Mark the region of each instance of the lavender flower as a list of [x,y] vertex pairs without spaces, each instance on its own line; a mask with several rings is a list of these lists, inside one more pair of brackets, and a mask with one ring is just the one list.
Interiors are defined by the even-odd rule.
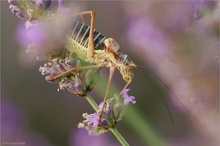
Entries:
[[58,11],[59,9],[60,13],[63,13],[70,12],[70,9],[68,8],[63,7],[62,2],[64,0],[58,0]]
[[79,59],[78,60],[76,55],[75,54],[66,52],[67,58],[66,56],[63,60],[61,57],[54,57],[42,66],[39,69],[39,70],[43,76],[44,75],[46,80],[49,82],[54,83],[59,83],[59,89],[57,90],[62,90],[66,89],[70,92],[80,96],[84,96],[87,92],[91,91],[100,78],[99,74],[99,70],[94,70],[94,69],[83,71],[74,71],[70,72],[63,76],[56,79],[52,79],[55,77],[77,66],[81,66],[81,63],[85,64],[86,63]]
[[[69,9],[68,13],[67,11],[57,11],[56,13],[47,9],[49,8],[52,2],[52,0],[36,0],[36,2],[31,0],[26,0],[28,1],[22,1],[22,4],[16,5],[16,4],[15,1],[9,1],[11,11],[16,14],[16,16],[23,20],[26,20],[25,25],[26,26],[22,28],[18,31],[22,34],[18,34],[18,36],[22,36],[22,38],[19,43],[24,46],[28,48],[26,52],[34,54],[37,58],[42,58],[47,59],[51,57],[51,56],[55,54],[59,54],[62,48],[63,49],[64,48],[66,41],[66,35],[71,27],[74,17],[72,17],[72,13]],[[21,4],[21,1],[16,1],[16,2],[20,2]]]
[[[42,66],[39,69],[42,75],[44,75],[46,80],[53,83],[59,83],[59,90],[67,89],[70,92],[80,96],[85,96],[88,92],[92,90],[94,86],[97,82],[99,78],[99,69],[92,69],[80,70],[74,67],[86,66],[90,66],[95,65],[84,61],[86,60],[81,60],[82,56],[76,56],[72,50],[66,49],[70,46],[69,39],[69,34],[73,31],[72,24],[74,20],[72,19],[73,14],[70,10],[63,7],[62,4],[62,0],[58,0],[58,10],[55,12],[46,9],[50,7],[52,0],[36,0],[36,2],[30,0],[28,1],[22,1],[22,4],[17,6],[12,4],[11,5],[12,12],[16,14],[21,20],[26,20],[25,24],[25,28],[21,30],[21,36],[25,36],[21,40],[25,40],[25,44],[27,47],[27,52],[35,55],[37,59],[43,59],[47,62]],[[107,131],[117,123],[121,118],[122,112],[125,106],[119,99],[119,95],[116,95],[112,99],[107,100],[107,105],[103,113],[103,118],[99,120],[99,115],[100,114],[96,113],[92,115],[84,114],[84,117],[88,120],[85,125],[87,125],[91,132],[95,134],[99,133],[103,133]],[[89,125],[95,126],[94,128],[90,126]]]
[[89,131],[89,134],[92,135],[99,135],[104,133],[110,130],[110,128],[112,128],[121,120],[123,116],[125,111],[128,104],[129,103],[135,104],[136,103],[135,98],[134,96],[130,96],[126,93],[131,89],[127,89],[122,93],[123,98],[120,98],[118,94],[116,94],[111,98],[106,101],[106,106],[104,109],[101,119],[99,114],[102,108],[103,104],[103,101],[99,106],[99,111],[90,115],[86,113],[83,114],[83,118],[85,118],[85,120],[81,123],[79,123],[78,128],[84,128]]
[[44,10],[48,9],[51,5],[52,4],[52,0],[36,0],[36,4],[38,7],[39,8],[43,8],[43,10]]
[[92,65],[76,58],[78,57],[72,53],[72,54],[66,49],[66,45],[68,45],[68,42],[66,36],[68,32],[71,27],[73,19],[69,8],[68,12],[63,6],[62,8],[62,1],[59,1],[59,10],[55,13],[51,11],[47,10],[51,4],[52,0],[36,0],[36,2],[30,1],[25,1],[26,4],[16,6],[11,4],[10,9],[11,7],[12,11],[22,19],[26,20],[25,27],[20,27],[19,30],[18,39],[21,45],[27,48],[26,52],[31,54],[35,56],[37,60],[44,60],[48,61],[38,69],[44,75],[46,80],[50,82],[59,83],[59,90],[67,89],[70,92],[80,96],[84,96],[87,92],[91,91],[97,82],[99,78],[99,70],[91,70],[73,71],[68,73],[61,77],[54,79],[53,78],[77,66],[81,66],[82,61],[84,65]]
[[32,12],[34,9],[33,5],[31,3],[33,2],[28,0],[24,2],[28,5],[19,4],[19,3],[23,3],[22,1],[16,0],[8,0],[9,5],[10,4],[9,8],[10,8],[12,13],[15,13],[17,17],[23,20],[25,20],[32,19],[32,17],[29,17],[34,15],[29,15],[31,10]]
[[17,13],[16,11],[16,16],[21,19],[23,20],[27,20],[28,18],[28,17],[25,13],[18,11]]
[[8,0],[8,2],[10,5],[17,6],[19,4],[19,0]]
[[58,7],[60,8],[64,7],[62,5],[62,0],[58,0]]
[[11,12],[15,14],[19,12],[20,11],[18,7],[16,6],[11,5],[10,8],[11,8]]
[[124,98],[124,105],[127,105],[129,103],[135,104],[136,102],[136,101],[134,96],[130,96],[129,97],[128,92],[130,89],[125,89],[124,93],[123,91],[122,97]]

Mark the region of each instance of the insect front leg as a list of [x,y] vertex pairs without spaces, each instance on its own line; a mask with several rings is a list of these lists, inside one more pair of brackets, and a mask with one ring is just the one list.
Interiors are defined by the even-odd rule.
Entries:
[[[86,24],[86,20],[83,14],[79,14],[83,23]],[[77,14],[82,12],[80,7],[78,7],[76,8]]]
[[97,65],[89,66],[83,66],[75,67],[64,72],[50,79],[47,80],[49,81],[53,81],[58,79],[59,78],[67,75],[71,72],[77,70],[93,69],[98,69],[104,66],[101,64]]

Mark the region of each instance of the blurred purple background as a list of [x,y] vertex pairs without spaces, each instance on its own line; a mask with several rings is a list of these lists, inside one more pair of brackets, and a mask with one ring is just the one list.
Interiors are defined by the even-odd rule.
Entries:
[[[165,141],[168,145],[175,146],[193,146],[197,145],[202,146],[217,146],[219,141],[219,50],[219,2],[215,1],[122,1],[94,2],[79,1],[70,3],[81,7],[84,10],[91,10],[96,12],[96,17],[95,28],[107,37],[115,38],[120,45],[123,52],[127,53],[135,63],[149,69],[162,79],[169,87],[185,107],[183,107],[176,99],[173,95],[167,96],[169,92],[161,86],[159,81],[153,81],[165,97],[176,124],[172,124],[166,108],[159,95],[145,78],[135,70],[135,79],[130,87],[130,94],[135,96],[137,100],[136,106],[144,113],[144,117],[148,119],[153,128]],[[57,92],[58,84],[48,84],[38,70],[41,62],[36,63],[32,57],[25,54],[25,49],[20,47],[16,40],[16,35],[17,29],[21,21],[13,14],[10,11],[8,2],[4,0],[1,4],[1,108],[1,142],[24,142],[28,145],[51,145],[55,146],[64,145],[79,146],[79,143],[86,145],[84,139],[81,143],[79,137],[83,137],[92,143],[89,144],[96,146],[103,145],[103,140],[108,146],[119,145],[116,138],[109,132],[101,137],[89,137],[85,131],[77,130],[77,124],[83,119],[81,115],[85,112],[92,113],[93,109],[89,105],[83,97],[78,97],[66,91]],[[126,140],[132,145],[145,145],[143,141],[133,132],[123,119],[117,127]],[[99,103],[102,99],[96,91],[105,89],[107,83],[97,86],[102,88],[96,89],[91,93]],[[125,84],[120,75],[117,71],[113,81],[121,88]],[[108,73],[108,69],[102,69],[103,76]],[[64,5],[68,6],[69,2],[65,1]],[[147,73],[152,79],[154,77]],[[52,4],[56,6],[57,2]]]

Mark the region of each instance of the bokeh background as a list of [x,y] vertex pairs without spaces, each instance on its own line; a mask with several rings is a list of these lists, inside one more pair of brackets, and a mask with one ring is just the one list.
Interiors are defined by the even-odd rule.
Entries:
[[[130,106],[124,118],[117,126],[118,129],[130,145],[140,145],[159,146],[163,145],[174,146],[219,146],[219,19],[220,12],[219,8],[220,4],[216,1],[201,1],[108,1],[104,2],[100,1],[65,1],[64,6],[68,6],[72,5],[79,6],[84,10],[91,10],[96,12],[95,28],[107,37],[115,38],[120,45],[123,52],[127,53],[136,64],[143,66],[147,70],[143,70],[148,79],[135,70],[135,77],[133,82],[130,87],[130,94],[136,97],[137,103]],[[8,1],[1,1],[1,145],[6,145],[14,143],[30,146],[83,146],[87,145],[94,146],[116,146],[120,145],[117,140],[110,132],[98,137],[89,136],[85,130],[79,130],[77,127],[78,123],[83,120],[82,113],[92,113],[94,111],[83,97],[78,97],[65,90],[57,92],[58,85],[49,83],[45,81],[43,76],[38,71],[39,67],[44,62],[35,62],[33,58],[25,54],[25,49],[20,47],[16,38],[16,32],[21,21],[15,15],[10,12]],[[108,69],[102,69],[102,78],[95,88],[91,93],[94,98],[97,102],[101,101],[104,95],[108,73]],[[114,83],[111,89],[111,96],[116,90],[120,91],[125,83],[122,79],[120,74],[117,72],[114,78]],[[171,112],[174,123],[173,124],[166,107],[160,96],[161,93]],[[176,97],[157,79],[150,72],[156,74],[169,88],[176,96]],[[148,80],[149,79],[159,89],[160,95],[155,89]],[[57,7],[57,2],[53,2],[53,6]],[[87,21],[89,24],[89,17],[86,17]]]

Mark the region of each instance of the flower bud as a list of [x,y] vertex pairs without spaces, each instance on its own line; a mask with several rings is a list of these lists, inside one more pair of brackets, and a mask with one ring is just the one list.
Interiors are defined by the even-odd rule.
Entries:
[[16,6],[12,5],[11,5],[8,7],[12,10],[10,11],[15,14],[21,10]]
[[45,10],[49,8],[51,6],[52,0],[43,0],[43,9]]
[[[111,98],[106,101],[105,107],[103,110],[104,102],[100,103],[98,112],[93,113],[89,115],[84,113],[83,118],[85,118],[85,119],[81,124],[80,122],[78,128],[84,128],[87,130],[90,135],[99,135],[104,133],[108,131],[110,128],[115,127],[115,126],[122,118],[126,109],[128,104],[130,103],[135,104],[135,98],[134,96],[130,96],[127,94],[130,89],[125,89],[125,90],[122,95],[123,98],[120,97],[119,94],[116,94]],[[101,117],[100,116],[101,109],[102,111],[103,109]]]
[[10,5],[17,6],[19,4],[18,0],[8,0],[8,2]]
[[17,9],[11,9],[11,12],[15,14],[19,12],[19,10]]
[[45,10],[49,8],[51,6],[52,0],[36,0],[36,6],[41,9]]
[[16,13],[16,16],[21,19],[23,20],[27,20],[28,18],[29,17],[25,14],[19,11],[19,12]]

